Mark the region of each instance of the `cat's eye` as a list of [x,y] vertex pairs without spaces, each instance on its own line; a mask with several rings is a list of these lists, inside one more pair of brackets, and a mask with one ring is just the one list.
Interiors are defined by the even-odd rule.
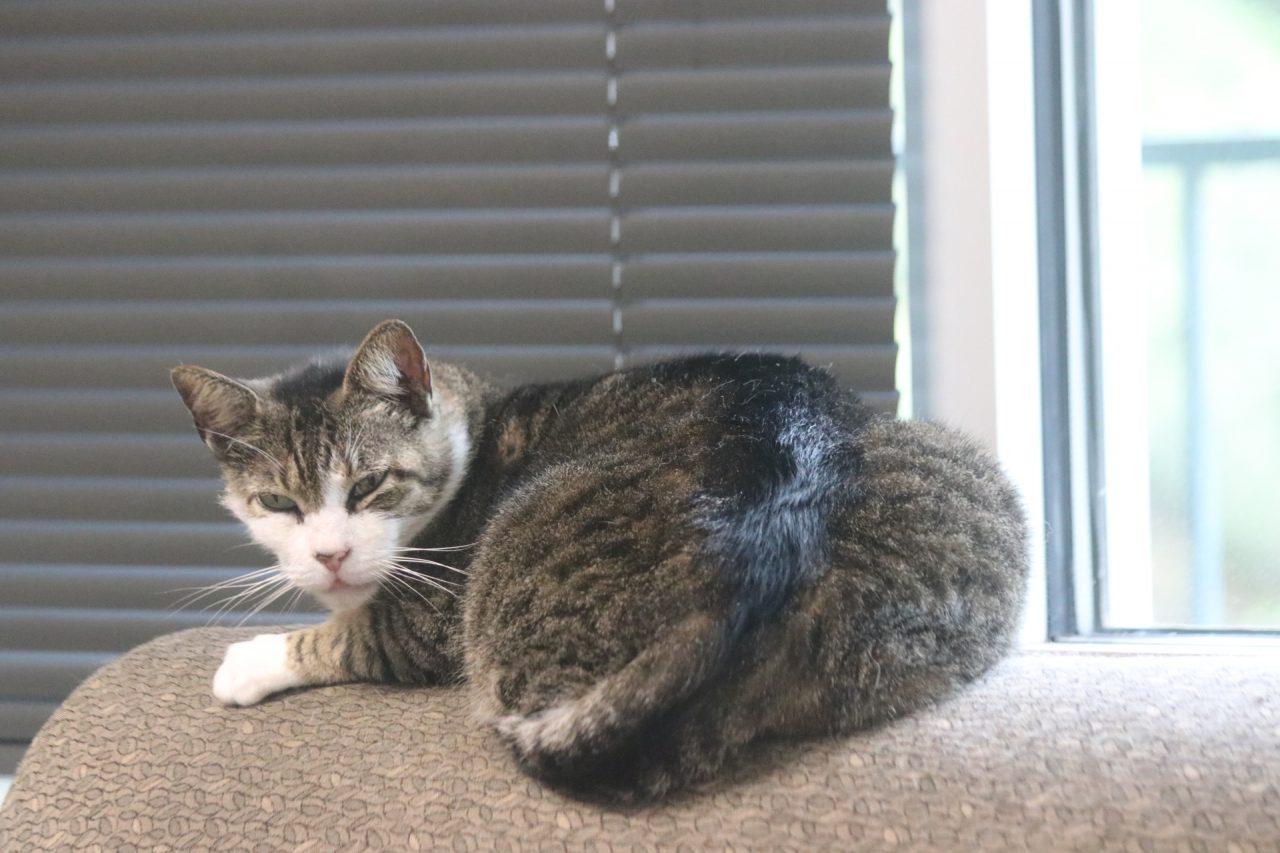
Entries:
[[358,500],[375,491],[385,478],[386,472],[376,472],[364,476],[353,485],[350,491],[350,498],[353,500]]
[[262,506],[269,510],[277,512],[288,512],[297,510],[297,504],[289,498],[279,494],[269,493],[260,493],[257,497]]

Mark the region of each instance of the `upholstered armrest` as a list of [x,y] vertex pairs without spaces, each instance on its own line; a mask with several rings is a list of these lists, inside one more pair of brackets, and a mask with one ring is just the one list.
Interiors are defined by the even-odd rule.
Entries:
[[208,693],[211,674],[225,644],[255,632],[205,628],[159,638],[101,669],[77,690],[43,728],[26,755],[0,818],[0,850],[42,847],[293,848],[311,841],[319,850],[383,844],[400,850],[466,844],[532,847],[599,845],[844,848],[861,843],[909,848],[1162,849],[1201,843],[1208,849],[1273,849],[1280,837],[1280,660],[1258,657],[1042,652],[1016,655],[971,689],[932,710],[852,738],[765,746],[716,788],[648,808],[614,809],[568,800],[519,774],[496,738],[471,719],[463,691],[351,685],[294,693],[245,710],[220,707]]

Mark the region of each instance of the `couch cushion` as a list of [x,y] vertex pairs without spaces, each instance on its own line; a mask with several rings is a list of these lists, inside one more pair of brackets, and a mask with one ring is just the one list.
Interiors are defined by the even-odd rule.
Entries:
[[209,683],[223,646],[253,630],[201,629],[162,637],[109,664],[85,682],[43,728],[23,761],[0,819],[0,849],[128,846],[225,849],[348,848],[660,846],[769,848],[1060,849],[1275,849],[1280,840],[1280,661],[1273,657],[1042,651],[1016,654],[970,690],[926,712],[849,738],[759,747],[722,784],[654,807],[615,809],[568,800],[518,773],[499,742],[471,719],[463,690],[351,685],[292,693],[250,709],[220,708],[209,695]]

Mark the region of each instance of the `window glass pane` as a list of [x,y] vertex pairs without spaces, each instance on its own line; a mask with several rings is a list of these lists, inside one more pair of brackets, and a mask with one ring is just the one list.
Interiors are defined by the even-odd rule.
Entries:
[[[1145,337],[1145,366],[1116,364],[1104,344],[1102,380],[1142,374],[1145,391],[1118,402],[1107,396],[1103,430],[1107,492],[1136,493],[1128,486],[1142,477],[1148,490],[1147,530],[1134,532],[1108,511],[1107,554],[1118,553],[1113,543],[1133,536],[1148,542],[1149,560],[1109,560],[1103,594],[1105,627],[1173,626],[1280,629],[1280,418],[1280,118],[1274,83],[1280,79],[1280,4],[1271,0],[1147,0],[1137,5],[1140,53],[1140,203],[1134,228],[1099,233],[1099,244],[1131,253],[1135,281],[1119,280],[1100,262],[1103,344],[1119,335]],[[1103,110],[1098,115],[1099,180],[1132,140],[1115,131]],[[1146,453],[1113,459],[1110,437],[1139,419],[1145,423]],[[1120,316],[1108,307],[1108,289],[1140,288],[1142,298],[1129,304],[1144,316]],[[1096,69],[1098,92],[1127,73],[1126,65],[1100,51]],[[1099,205],[1107,204],[1106,187],[1099,186]]]

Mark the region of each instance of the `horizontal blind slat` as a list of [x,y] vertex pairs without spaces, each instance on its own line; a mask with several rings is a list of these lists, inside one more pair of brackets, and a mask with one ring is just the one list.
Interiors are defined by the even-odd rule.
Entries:
[[[100,212],[317,210],[494,208],[499,207],[582,207],[599,204],[607,188],[608,168],[604,163],[574,165],[518,165],[489,167],[347,166],[304,168],[275,167],[136,170],[49,170],[0,173],[6,192],[0,200],[0,212]],[[813,204],[879,202],[889,197],[893,170],[892,160],[800,160],[788,162],[751,161],[692,164],[677,162],[636,163],[620,170],[629,203],[634,206],[712,204]]]
[[[198,363],[230,375],[244,377],[273,374],[314,357],[318,351],[350,352],[350,341],[333,341],[331,348],[318,341],[309,345],[133,345],[127,344],[87,346],[33,345],[0,347],[0,389],[48,389],[66,386],[70,376],[78,389],[167,388],[169,369],[180,363]],[[503,385],[605,372],[613,366],[613,344],[577,345],[551,343],[544,345],[462,345],[446,347],[427,344],[427,359],[462,364]]]
[[[0,430],[10,432],[31,432],[46,429],[69,432],[84,432],[173,433],[192,428],[190,416],[174,393],[156,389],[91,390],[62,387],[55,390],[0,390]],[[97,460],[89,460],[93,470],[97,470]],[[197,447],[187,452],[208,452]]]
[[444,300],[387,301],[353,299],[344,301],[227,302],[218,304],[185,302],[96,303],[87,301],[68,303],[12,303],[0,317],[0,339],[10,343],[38,343],[57,339],[67,343],[130,343],[141,339],[158,344],[250,344],[315,343],[321,341],[359,341],[363,332],[387,317],[400,317],[415,328],[423,341],[433,345],[530,344],[609,344],[611,332],[611,305],[605,300],[545,301],[492,300],[472,302]]
[[874,205],[767,207],[673,208],[648,208],[627,212],[622,219],[620,248],[627,253],[664,252],[804,251],[878,249],[892,245],[893,207],[885,205]]
[[52,651],[0,650],[0,696],[7,700],[60,700],[95,670],[116,657],[113,653],[97,651],[56,652]]
[[[598,112],[607,82],[603,71],[495,73],[479,75],[369,75],[322,77],[198,79],[167,81],[24,83],[0,84],[0,118],[6,123],[99,123],[324,119],[590,114]],[[787,68],[685,69],[626,73],[618,81],[618,108],[622,113],[881,108],[887,97],[891,67],[886,63]]]
[[[352,281],[358,279],[363,293],[371,300],[409,300],[422,295],[424,281],[432,282],[431,294],[438,299],[588,299],[608,291],[609,256],[595,256],[431,257],[149,258],[0,261],[6,293],[14,299],[70,300],[77,296],[101,300],[222,301],[226,300],[339,299],[350,297]],[[870,286],[890,293],[894,252],[889,248],[860,251],[697,253],[647,253],[628,257],[628,290],[639,289],[642,294],[769,295],[785,282],[789,290],[803,295],[876,295],[862,292]]]
[[892,20],[886,15],[852,17],[842,16],[791,17],[784,19],[704,20],[693,22],[637,22],[622,28],[617,35],[617,65],[624,71],[647,68],[761,66],[784,67],[797,64],[840,63],[856,60],[882,61],[888,57],[888,35]]
[[754,159],[778,160],[854,158],[884,159],[891,156],[890,137],[892,114],[887,110],[864,110],[856,112],[830,110],[811,112],[805,111],[699,115],[667,115],[643,114],[623,118],[620,156],[626,164],[647,160],[667,160],[706,161]]
[[7,561],[32,563],[78,563],[176,565],[186,564],[252,568],[264,565],[268,559],[264,551],[242,547],[245,538],[239,523],[149,522],[111,522],[6,520],[0,520],[0,542]]
[[370,27],[424,25],[451,25],[500,22],[516,24],[556,21],[594,21],[600,18],[599,0],[539,0],[533,3],[515,3],[490,0],[363,0],[357,4],[346,0],[8,0],[0,6],[0,31],[12,36],[25,35],[188,32],[201,31],[297,30],[342,27]]
[[26,742],[0,742],[0,774],[14,774],[27,746]]
[[193,122],[144,125],[74,125],[9,129],[0,135],[0,168],[21,168],[207,165],[314,165],[318,164],[583,162],[603,160],[607,124],[603,116],[467,119],[324,121]]
[[773,299],[678,299],[629,301],[624,308],[622,337],[626,345],[650,345],[662,343],[678,345],[702,345],[717,349],[740,345],[767,343],[782,345],[814,343],[831,344],[855,341],[887,341],[892,339],[893,299]]
[[265,609],[258,613],[250,613],[248,608],[221,613],[179,612],[85,608],[16,608],[0,607],[0,647],[16,650],[48,650],[58,652],[122,652],[162,635],[180,630],[210,626],[278,626],[317,621],[319,614]]
[[[85,607],[87,602],[97,609],[152,610],[166,613],[183,604],[184,596],[209,586],[236,579],[245,573],[242,568],[194,565],[156,566],[118,564],[0,563],[0,579],[6,590],[5,604],[14,607]],[[215,610],[221,600],[216,594],[195,602],[189,609],[197,613],[208,601]],[[297,607],[309,613],[319,606],[307,601],[300,601]],[[283,600],[266,605],[265,609],[275,612],[284,606]]]
[[[535,3],[495,2],[491,0],[367,0],[355,5],[346,0],[83,0],[9,0],[0,7],[0,30],[11,35],[39,35],[85,33],[172,32],[404,25],[451,25],[494,22],[535,23],[550,21],[594,21],[601,17],[599,0],[541,0]],[[617,6],[618,19],[625,23],[658,20],[689,20],[763,18],[814,15],[885,15],[886,0],[750,0],[630,0]]]
[[209,479],[164,479],[144,476],[125,478],[90,477],[17,477],[0,475],[0,517],[9,519],[90,520],[223,521],[229,516],[218,503],[221,481]]
[[[396,75],[327,77],[199,79],[152,81],[0,84],[0,121],[6,124],[106,123],[315,119],[405,118],[587,114],[596,113],[607,81],[602,71],[495,73],[483,75]],[[842,81],[813,81],[834,89]]]
[[0,433],[0,472],[6,475],[69,476],[83,475],[87,470],[102,476],[129,476],[143,472],[162,477],[202,477],[219,476],[216,463],[188,423],[167,433],[102,433],[60,431],[56,423],[41,423],[30,433],[12,429]]
[[773,0],[622,0],[617,7],[619,19],[627,23],[649,20],[686,20],[700,22],[710,19],[763,18],[818,14],[835,16],[844,15],[885,15],[887,0],[788,0],[784,4]]
[[5,293],[14,299],[181,300],[343,299],[352,297],[352,283],[358,280],[362,297],[373,300],[403,300],[424,298],[513,299],[582,299],[600,295],[608,290],[610,259],[609,254],[571,255],[555,254],[513,255],[427,255],[295,256],[56,258],[0,259],[0,277]]
[[609,169],[602,163],[566,165],[440,166],[411,165],[303,167],[214,167],[194,168],[12,171],[0,174],[5,190],[0,199],[0,211],[58,212],[191,210],[210,211],[413,209],[524,207],[586,207],[599,205],[606,191]]
[[[46,700],[0,700],[0,741],[27,740],[33,737],[47,718],[56,710],[60,703],[56,701]],[[0,764],[0,774],[12,773],[13,768]]]
[[414,254],[433,251],[456,253],[571,253],[607,251],[610,223],[605,209],[566,208],[547,211],[506,210],[462,211],[319,211],[140,214],[36,214],[0,216],[0,255],[17,256],[189,255],[352,254]]
[[879,250],[787,253],[780,252],[706,253],[654,253],[628,257],[625,266],[625,289],[629,298],[705,298],[739,296],[745,298],[764,298],[785,294],[797,297],[812,296],[890,296],[893,292],[894,253],[888,249]]
[[892,161],[822,160],[818,161],[720,163],[692,164],[674,162],[633,164],[620,170],[627,205],[631,207],[711,205],[877,203],[890,197],[893,168]]
[[366,27],[360,29],[117,35],[95,35],[10,38],[0,37],[0,80],[53,80],[79,77],[141,79],[284,74],[314,74],[475,71],[598,68],[604,63],[600,46],[606,33],[603,21],[560,24]]
[[708,112],[785,111],[812,109],[881,109],[887,99],[891,69],[887,61],[883,64],[860,66],[838,65],[807,68],[689,69],[624,73],[618,80],[617,108],[624,115],[648,112]]

